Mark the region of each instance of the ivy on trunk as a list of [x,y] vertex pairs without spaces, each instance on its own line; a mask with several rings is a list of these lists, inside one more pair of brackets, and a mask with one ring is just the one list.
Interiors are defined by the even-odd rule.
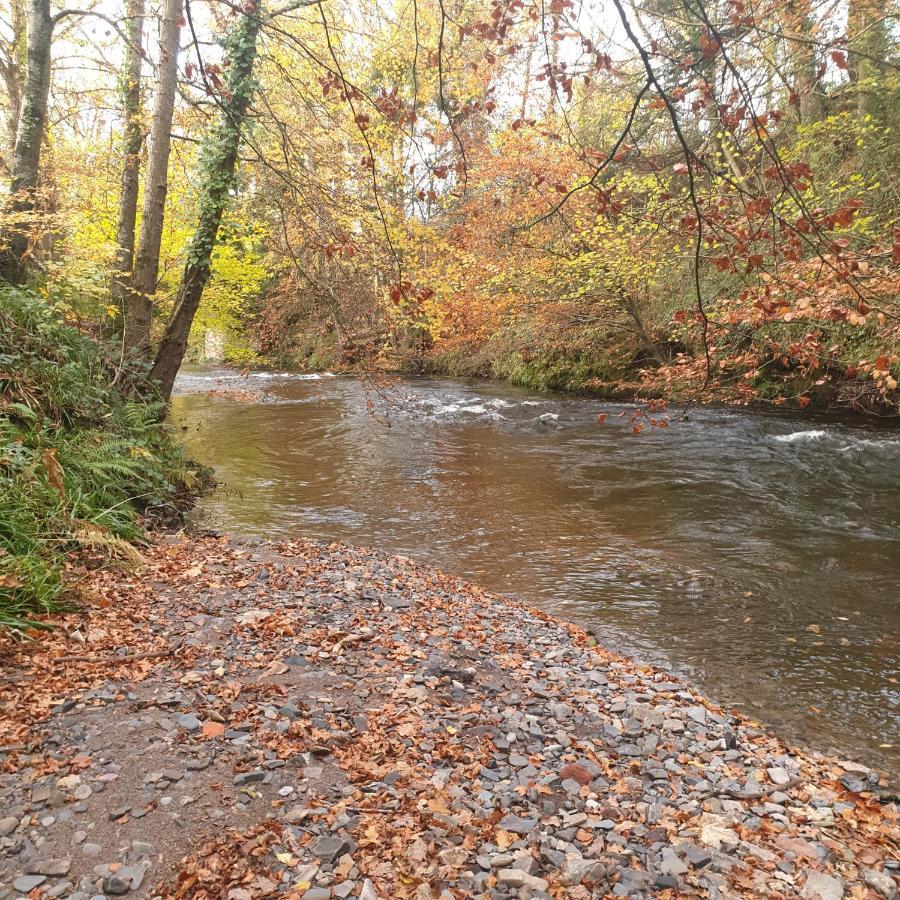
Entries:
[[200,164],[202,183],[200,193],[198,224],[187,250],[187,260],[173,310],[154,361],[151,377],[158,382],[163,398],[170,397],[175,378],[184,356],[192,323],[211,273],[211,259],[223,213],[227,207],[236,183],[235,170],[243,129],[246,123],[248,109],[256,84],[253,76],[257,38],[261,25],[260,10],[260,6],[241,13],[237,23],[228,34],[223,44],[228,62],[224,87],[219,100],[219,119],[204,144]]

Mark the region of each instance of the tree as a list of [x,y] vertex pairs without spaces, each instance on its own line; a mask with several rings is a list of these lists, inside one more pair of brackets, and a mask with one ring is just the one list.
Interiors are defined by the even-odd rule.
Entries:
[[223,43],[227,61],[225,86],[219,99],[219,119],[207,139],[202,152],[200,166],[202,182],[200,192],[198,224],[187,248],[187,259],[174,307],[156,355],[151,374],[165,400],[170,397],[175,378],[183,360],[191,327],[205,287],[210,278],[213,253],[221,220],[235,186],[235,169],[249,105],[255,89],[254,71],[257,37],[261,26],[260,7],[250,8],[246,6]]
[[849,54],[848,59],[851,81],[857,93],[857,101],[860,112],[884,120],[888,112],[886,105],[888,98],[885,81],[890,44],[889,13],[890,4],[885,0],[849,0],[848,13]]
[[51,45],[55,21],[50,10],[50,0],[28,0],[27,13],[27,62],[25,83],[13,157],[10,192],[11,196],[7,210],[9,219],[0,238],[0,275],[8,281],[18,284],[24,282],[29,240],[29,218],[35,207],[35,195],[38,185],[41,146],[46,124],[51,72]]
[[168,167],[177,80],[179,45],[183,11],[183,0],[166,0],[160,39],[161,58],[158,71],[158,85],[155,98],[150,137],[150,148],[145,179],[143,206],[138,244],[134,259],[134,271],[131,286],[127,299],[124,330],[124,346],[127,354],[149,358],[151,349],[152,297],[157,289],[158,270],[168,184]]
[[111,302],[124,312],[128,288],[130,284],[134,257],[136,215],[139,187],[140,154],[143,143],[143,132],[141,90],[141,75],[143,55],[144,0],[128,0],[126,27],[127,41],[122,81],[124,130],[123,135],[123,164],[116,238],[116,256],[111,286]]
[[8,140],[7,168],[11,172],[17,132],[22,102],[22,81],[25,59],[26,42],[25,9],[22,0],[9,0],[9,38],[0,38],[0,73],[6,92],[6,124]]

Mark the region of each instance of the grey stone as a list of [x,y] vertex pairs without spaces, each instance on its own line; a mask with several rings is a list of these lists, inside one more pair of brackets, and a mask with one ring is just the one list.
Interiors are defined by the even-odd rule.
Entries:
[[81,850],[84,855],[92,857],[96,856],[101,852],[102,848],[98,843],[87,842],[82,845]]
[[143,881],[145,875],[150,865],[146,860],[139,864],[124,866],[116,873],[119,877],[129,882],[131,891],[139,889]]
[[301,900],[330,900],[332,894],[329,888],[315,887],[309,889],[303,893]]
[[261,769],[248,772],[240,773],[234,776],[233,781],[234,785],[241,785],[260,782],[264,780],[267,773]]
[[200,730],[201,726],[200,720],[192,713],[179,715],[176,720],[177,725],[188,732],[195,732]]
[[127,894],[131,887],[130,880],[116,873],[103,877],[103,889],[106,894],[117,896]]
[[894,900],[897,896],[897,889],[896,884],[892,878],[886,874],[870,868],[863,868],[862,873],[863,879],[866,885],[876,891],[887,900]]
[[707,722],[707,711],[705,707],[699,706],[692,706],[687,709],[687,716],[693,721],[704,726]]
[[17,891],[26,894],[33,890],[47,880],[45,875],[24,875],[17,878],[13,881],[13,888]]
[[50,799],[53,792],[53,788],[51,784],[40,784],[31,789],[31,801],[34,803],[38,803],[45,802]]
[[310,809],[297,805],[288,810],[283,816],[284,820],[291,824],[298,824],[304,821],[311,813]]
[[516,834],[526,835],[532,832],[538,826],[538,819],[527,819],[514,814],[508,814],[500,820],[497,827]]
[[349,844],[347,840],[338,836],[320,836],[315,839],[309,844],[307,848],[312,856],[320,858],[325,862],[332,862],[349,849]]
[[572,856],[567,856],[561,868],[560,877],[563,886],[574,886],[586,881],[593,883],[599,883],[605,876],[606,872],[604,865],[596,860]]
[[767,769],[767,772],[771,781],[775,784],[781,786],[789,784],[791,780],[791,777],[787,770],[781,767],[772,767]]
[[5,837],[12,833],[18,826],[19,821],[16,817],[11,816],[0,819],[0,837]]
[[679,876],[685,874],[688,870],[688,866],[683,862],[675,850],[670,847],[665,847],[662,852],[662,858],[660,866],[660,870],[664,875]]
[[523,871],[519,869],[509,868],[499,870],[497,877],[499,884],[508,885],[515,887],[520,887],[524,886],[527,874]]
[[807,870],[806,882],[801,890],[801,896],[807,900],[842,900],[844,893],[844,884],[841,879],[829,876],[815,870]]
[[691,846],[685,850],[686,857],[695,868],[702,868],[708,865],[712,860],[711,854],[706,850],[702,848]]
[[62,876],[67,874],[71,866],[71,858],[42,860],[38,859],[30,861],[26,867],[26,873],[32,874],[57,877]]

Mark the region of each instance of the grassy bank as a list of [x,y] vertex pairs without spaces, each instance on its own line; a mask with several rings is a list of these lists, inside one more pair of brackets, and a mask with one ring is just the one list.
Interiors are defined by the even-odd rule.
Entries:
[[0,626],[22,626],[33,617],[63,604],[68,583],[64,574],[71,551],[80,550],[126,559],[135,557],[130,543],[142,538],[144,517],[165,520],[176,516],[197,477],[167,426],[159,422],[161,405],[121,390],[112,383],[134,384],[140,373],[116,370],[111,351],[65,322],[65,310],[32,293],[0,286]]

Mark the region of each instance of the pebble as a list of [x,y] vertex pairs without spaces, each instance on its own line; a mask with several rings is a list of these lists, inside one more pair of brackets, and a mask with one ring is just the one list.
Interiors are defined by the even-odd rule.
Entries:
[[845,890],[843,880],[815,871],[809,870],[800,896],[808,900],[842,900]]
[[346,839],[340,837],[322,836],[313,840],[308,846],[309,851],[312,856],[317,857],[326,862],[332,862],[347,850],[349,845]]
[[887,900],[893,900],[897,897],[898,891],[896,883],[891,877],[884,873],[870,868],[863,868],[862,873],[863,879],[865,884],[876,891]]
[[517,834],[527,835],[537,828],[538,819],[527,819],[514,814],[509,814],[501,819],[498,824],[498,828]]
[[63,858],[61,859],[52,859],[44,860],[36,859],[29,862],[26,867],[26,873],[33,874],[57,877],[62,876],[67,874],[71,866],[71,858]]
[[195,732],[200,730],[201,726],[200,720],[193,714],[189,713],[178,716],[176,722],[179,727],[189,732]]
[[23,875],[16,878],[13,882],[13,888],[21,893],[26,894],[43,884],[47,880],[47,876],[36,874],[31,875]]

